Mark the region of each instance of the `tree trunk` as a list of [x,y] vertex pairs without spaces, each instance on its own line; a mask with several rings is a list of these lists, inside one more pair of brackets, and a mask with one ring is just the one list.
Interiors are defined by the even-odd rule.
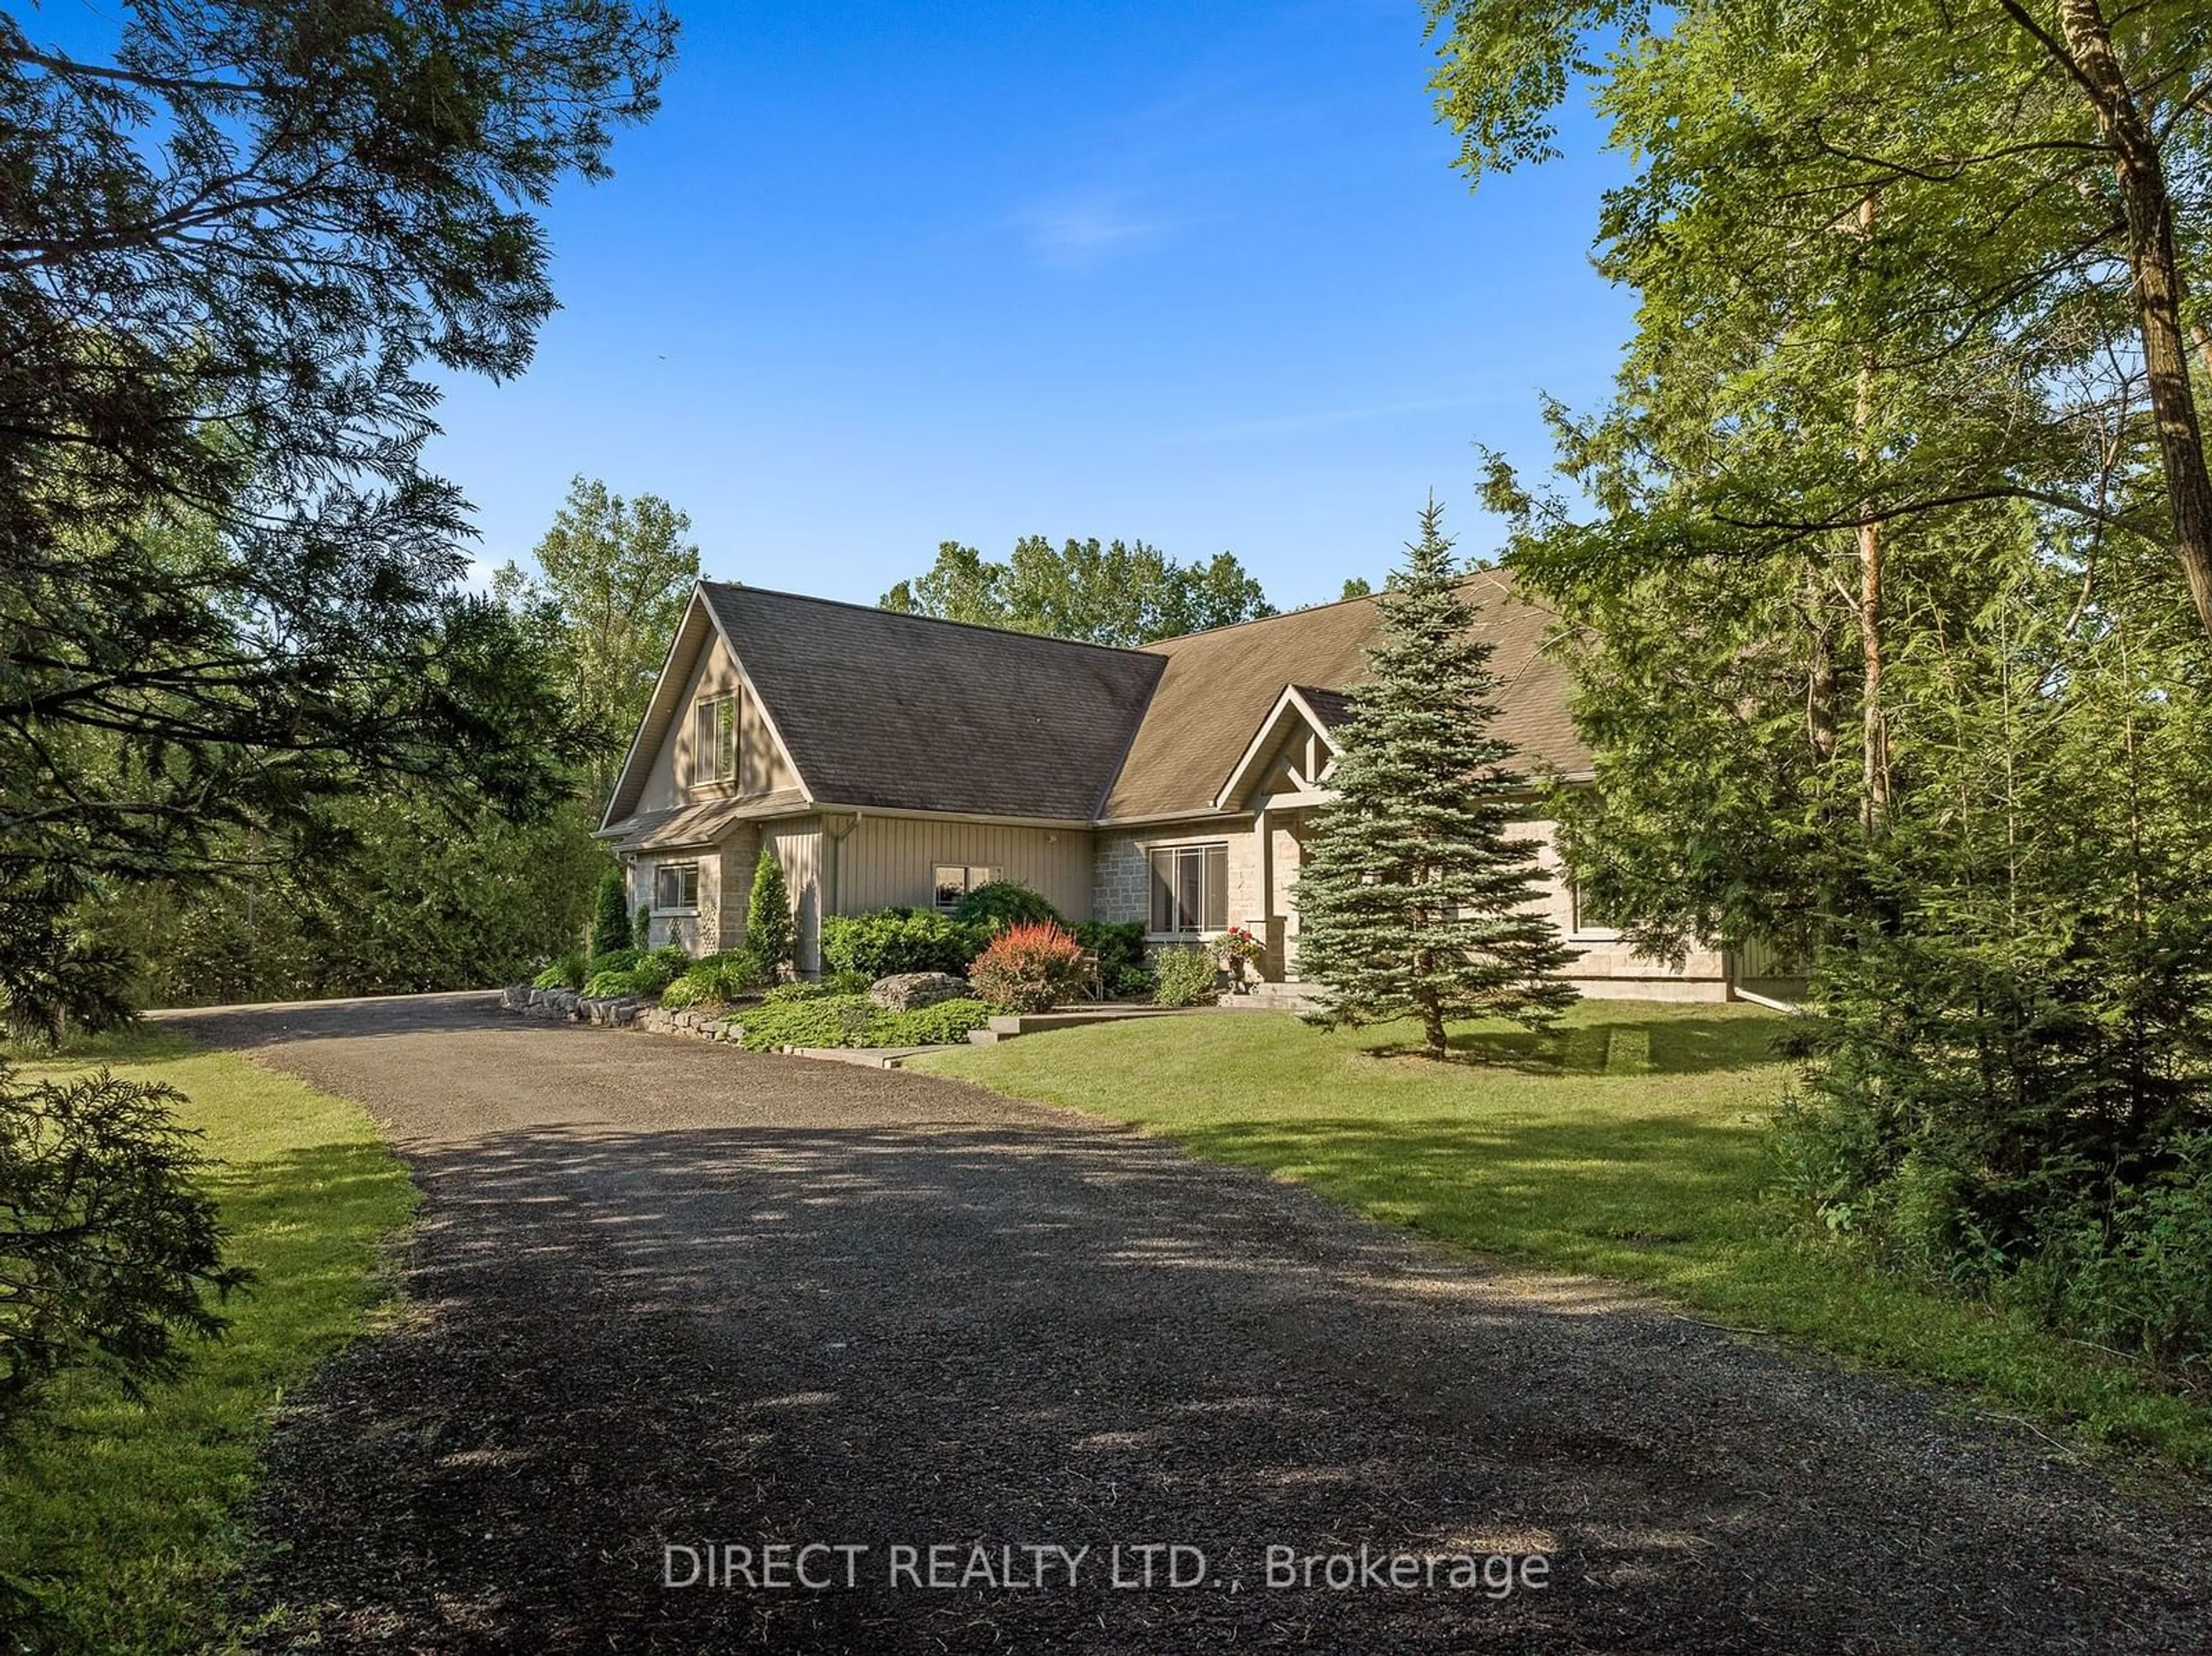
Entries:
[[2065,45],[2096,108],[2101,131],[2112,153],[2126,221],[2130,261],[2149,392],[2172,513],[2176,552],[2207,636],[2212,636],[2212,482],[2191,380],[2182,311],[2183,286],[2175,240],[2172,204],[2157,145],[2116,55],[2097,0],[2059,0],[2058,15]]
[[[1863,815],[1869,832],[1880,833],[1890,814],[1890,768],[1886,723],[1881,698],[1883,597],[1881,527],[1869,500],[1862,499],[1856,538],[1861,567],[1860,619],[1863,665]],[[1855,416],[1859,463],[1863,472],[1871,470],[1874,458],[1869,431],[1874,415],[1872,352],[1863,349],[1856,379]],[[1860,234],[1869,240],[1873,236],[1876,211],[1874,196],[1868,194],[1859,205]]]
[[1424,992],[1418,994],[1416,998],[1423,1025],[1425,1047],[1427,1057],[1441,1059],[1448,1056],[1448,1046],[1440,1003],[1433,993]]

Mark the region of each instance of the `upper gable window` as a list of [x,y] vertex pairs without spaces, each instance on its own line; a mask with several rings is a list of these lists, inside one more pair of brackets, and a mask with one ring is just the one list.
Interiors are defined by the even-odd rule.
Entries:
[[701,698],[696,704],[692,772],[693,785],[739,781],[738,698],[735,693]]

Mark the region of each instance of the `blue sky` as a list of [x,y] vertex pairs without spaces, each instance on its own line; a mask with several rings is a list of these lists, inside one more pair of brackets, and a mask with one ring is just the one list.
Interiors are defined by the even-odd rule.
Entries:
[[[1587,406],[1605,391],[1631,309],[1588,265],[1600,189],[1621,171],[1583,113],[1570,120],[1567,160],[1468,191],[1431,111],[1419,0],[1314,0],[1314,3],[690,3],[675,0],[685,35],[656,121],[619,135],[611,182],[562,190],[547,214],[561,303],[524,378],[451,383],[430,460],[475,502],[484,567],[529,554],[577,472],[666,497],[690,513],[710,575],[868,602],[954,537],[1001,556],[1022,533],[1146,539],[1184,560],[1233,550],[1285,607],[1334,597],[1346,575],[1382,576],[1432,489],[1469,553],[1493,543],[1472,486],[1478,439],[1534,467],[1547,461],[1537,391]],[[55,35],[112,26],[106,7],[68,0],[40,9]]]
[[1184,559],[1232,549],[1284,606],[1334,597],[1345,576],[1386,571],[1428,490],[1437,491],[1469,552],[1493,537],[1474,504],[1473,443],[1480,438],[1536,465],[1549,455],[1534,410],[1540,387],[1585,404],[1604,391],[1628,328],[1629,304],[1589,268],[1599,189],[1620,167],[1579,123],[1566,161],[1468,191],[1423,86],[1431,64],[1413,0],[1310,3],[683,5],[684,50],[658,119],[618,141],[613,181],[562,192],[550,215],[562,304],[525,379],[453,386],[432,459],[477,506],[486,561],[526,555],[576,471],[665,496],[689,512],[710,575],[868,602],[953,537],[1001,556],[1020,534],[1142,537]]

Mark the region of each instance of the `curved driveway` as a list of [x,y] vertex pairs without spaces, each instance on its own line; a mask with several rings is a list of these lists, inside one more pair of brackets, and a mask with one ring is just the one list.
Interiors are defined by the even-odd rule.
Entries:
[[[2212,1543],[2203,1500],[2120,1491],[2038,1435],[1917,1390],[1793,1359],[1591,1283],[1507,1272],[1364,1222],[1296,1187],[1194,1162],[1161,1141],[927,1077],[737,1052],[684,1040],[517,1022],[470,995],[180,1015],[185,1028],[362,1102],[390,1128],[428,1195],[398,1325],[351,1348],[287,1410],[258,1521],[275,1544],[264,1596],[314,1611],[317,1650],[1887,1651],[2189,1651],[2212,1641]],[[680,1585],[714,1547],[816,1546],[807,1572],[829,1587]],[[1456,1590],[1446,1566],[1388,1567],[1395,1556],[1511,1555]],[[1269,1586],[1269,1551],[1315,1560],[1311,1586]]]

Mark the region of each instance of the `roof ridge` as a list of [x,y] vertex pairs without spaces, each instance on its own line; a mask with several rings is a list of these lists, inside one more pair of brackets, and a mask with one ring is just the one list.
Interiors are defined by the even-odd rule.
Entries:
[[[1169,645],[1315,614],[1320,610],[1358,604],[1374,604],[1389,590],[1385,588],[1308,605],[1154,640],[1137,647],[1139,652],[1152,652]],[[1486,575],[1510,579],[1512,572],[1501,564],[1468,569],[1454,585],[1462,586]]]
[[1132,647],[1102,644],[1047,633],[1037,633],[908,611],[884,609],[881,605],[827,597],[741,582],[700,579],[702,586],[720,590],[758,594],[942,627],[949,627],[1077,649],[1100,651],[1121,656],[1146,655],[1148,646]]

